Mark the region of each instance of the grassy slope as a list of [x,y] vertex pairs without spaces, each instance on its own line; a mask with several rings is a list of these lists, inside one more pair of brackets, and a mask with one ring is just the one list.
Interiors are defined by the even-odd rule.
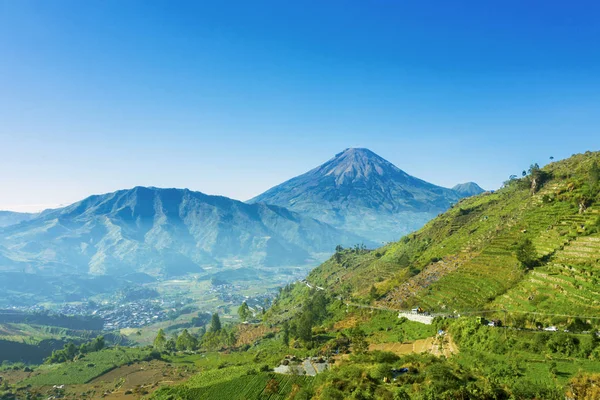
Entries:
[[[525,184],[514,184],[497,191],[462,200],[448,211],[431,221],[419,231],[372,252],[361,255],[346,249],[339,264],[334,257],[314,270],[308,277],[308,281],[340,294],[356,297],[365,297],[371,287],[375,286],[382,297],[378,302],[393,308],[406,308],[416,305],[435,311],[476,310],[488,307],[505,307],[512,310],[546,310],[558,313],[595,313],[599,310],[598,293],[594,287],[600,274],[598,263],[600,256],[600,235],[587,235],[600,214],[598,199],[581,215],[575,199],[587,190],[588,171],[593,161],[600,162],[600,152],[576,155],[568,159],[553,163],[543,169],[552,176],[534,196]],[[544,266],[532,272],[525,272],[514,256],[514,247],[524,236],[532,239],[540,255],[548,258]]]
[[135,348],[117,347],[87,354],[76,361],[42,366],[37,369],[37,374],[29,378],[22,382],[23,385],[42,386],[82,384],[87,382],[119,366],[132,362],[143,360],[150,356],[151,350],[144,348]]

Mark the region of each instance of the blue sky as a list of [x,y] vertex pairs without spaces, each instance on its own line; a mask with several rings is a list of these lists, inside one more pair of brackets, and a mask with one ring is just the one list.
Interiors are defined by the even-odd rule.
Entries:
[[520,1],[487,2],[366,0],[326,1],[52,1],[0,0],[0,209],[28,210],[72,202],[89,195],[139,185],[183,187],[245,200],[328,159],[346,147],[367,147],[415,176],[446,187],[472,179],[485,188],[496,188],[510,175],[526,168],[531,162],[546,163],[550,155],[560,159],[585,150],[600,150],[600,6],[598,2]]

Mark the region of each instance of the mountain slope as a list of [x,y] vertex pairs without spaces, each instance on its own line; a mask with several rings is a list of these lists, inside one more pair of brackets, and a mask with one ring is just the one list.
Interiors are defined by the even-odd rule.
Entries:
[[331,253],[338,243],[354,244],[361,239],[340,231],[328,225],[279,207],[261,204],[251,205],[223,197],[207,195],[187,190],[137,187],[108,194],[92,196],[62,209],[49,211],[32,220],[0,230],[0,245],[9,260],[0,261],[0,269],[11,270],[14,263],[27,264],[27,272],[71,273],[120,276],[133,272],[143,272],[155,276],[174,275],[202,271],[201,266],[238,265],[243,262],[246,266],[294,265],[305,264],[308,260],[323,253]]
[[345,150],[317,168],[274,187],[249,201],[249,203],[262,203],[278,205],[320,220],[337,227],[380,242],[384,241],[396,240],[404,234],[416,230],[463,196],[452,190],[436,186],[407,174],[389,162],[367,149],[351,148]]
[[473,182],[468,182],[466,183],[458,184],[453,187],[452,190],[458,193],[462,197],[468,197],[472,196],[477,195],[486,191],[480,187],[480,186]]
[[[587,152],[547,166],[533,176],[508,182],[501,190],[462,200],[445,213],[431,221],[423,228],[397,242],[364,254],[351,250],[345,250],[312,271],[308,278],[309,282],[348,296],[366,296],[372,286],[377,290],[382,305],[398,309],[419,305],[429,310],[476,310],[488,307],[494,309],[505,308],[519,311],[544,310],[555,313],[589,315],[600,312],[599,292],[596,288],[600,273],[600,185],[598,181],[600,153]],[[532,240],[535,266],[531,271],[524,267],[515,255],[525,239]],[[537,191],[532,192],[532,181],[537,181]]]
[[23,221],[26,221],[34,218],[38,214],[26,213],[15,212],[9,211],[0,211],[0,228],[8,226],[17,224]]

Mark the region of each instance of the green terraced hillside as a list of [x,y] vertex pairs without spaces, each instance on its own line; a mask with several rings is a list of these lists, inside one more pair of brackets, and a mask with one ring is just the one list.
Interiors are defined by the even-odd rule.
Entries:
[[[505,308],[514,312],[544,310],[557,314],[598,313],[600,293],[596,286],[600,275],[600,204],[598,174],[600,152],[588,152],[550,164],[539,170],[533,169],[525,178],[508,180],[502,189],[462,200],[445,213],[440,215],[420,230],[384,247],[371,251],[360,249],[343,249],[309,275],[308,282],[347,297],[369,299],[390,308],[405,309],[418,305],[430,311],[447,312]],[[533,243],[535,266],[527,269],[516,257],[517,249],[527,238]]]

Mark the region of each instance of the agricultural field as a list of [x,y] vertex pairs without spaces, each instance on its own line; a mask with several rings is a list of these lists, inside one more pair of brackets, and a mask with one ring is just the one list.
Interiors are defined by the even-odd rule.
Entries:
[[118,347],[101,350],[103,351],[89,353],[75,361],[58,364],[43,365],[35,369],[33,374],[22,382],[23,385],[42,386],[65,385],[83,384],[120,366],[126,364],[150,359],[153,357],[151,349],[145,348],[135,348]]
[[231,367],[201,374],[189,380],[185,385],[179,387],[160,389],[151,397],[156,400],[167,399],[174,395],[182,399],[240,399],[251,399],[282,400],[287,398],[292,391],[297,392],[302,388],[310,388],[312,378],[302,376],[291,376],[255,371],[246,367]]

